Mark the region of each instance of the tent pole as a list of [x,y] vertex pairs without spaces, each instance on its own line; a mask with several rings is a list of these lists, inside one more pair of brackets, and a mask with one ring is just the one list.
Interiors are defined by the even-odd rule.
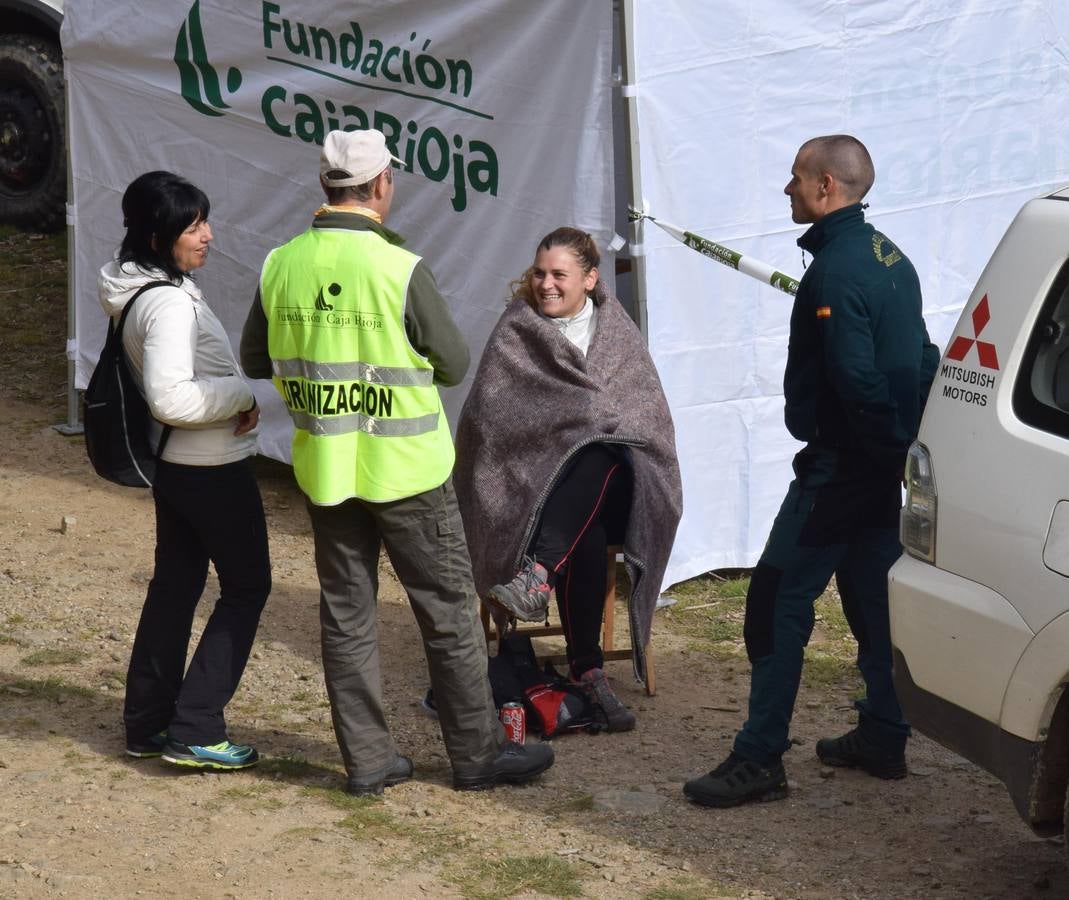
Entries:
[[75,271],[75,231],[73,195],[73,173],[70,152],[70,110],[68,77],[64,66],[64,131],[66,136],[67,198],[66,220],[67,238],[67,277],[68,281],[67,302],[67,342],[65,352],[67,363],[67,422],[55,425],[55,430],[66,435],[78,435],[83,433],[83,427],[79,420],[79,407],[77,391],[75,387],[76,369],[76,323],[74,275]]
[[[636,0],[619,0],[622,75],[620,87],[625,108],[625,144],[626,162],[629,175],[631,206],[641,210],[643,206],[639,146],[638,101],[635,83],[635,54],[633,41],[635,24],[635,10]],[[647,299],[644,236],[645,224],[640,218],[630,224],[629,242],[635,319],[642,335],[648,339],[646,303]]]

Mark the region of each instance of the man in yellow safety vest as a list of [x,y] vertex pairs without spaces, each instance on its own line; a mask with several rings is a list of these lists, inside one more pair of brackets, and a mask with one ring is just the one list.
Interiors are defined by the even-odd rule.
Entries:
[[241,340],[241,361],[249,378],[272,378],[294,422],[292,457],[296,478],[308,501],[321,594],[322,655],[335,732],[348,774],[347,791],[357,795],[376,794],[413,776],[413,761],[399,754],[388,731],[382,698],[376,617],[379,553],[383,544],[412,605],[422,635],[442,733],[453,768],[455,789],[476,790],[531,780],[553,764],[550,746],[508,743],[497,720],[488,682],[486,648],[479,622],[468,553],[452,484],[453,444],[436,385],[458,384],[469,366],[469,353],[425,262],[400,246],[401,238],[383,225],[394,199],[394,162],[380,130],[330,131],[323,144],[319,177],[327,199],[310,228],[268,254]]

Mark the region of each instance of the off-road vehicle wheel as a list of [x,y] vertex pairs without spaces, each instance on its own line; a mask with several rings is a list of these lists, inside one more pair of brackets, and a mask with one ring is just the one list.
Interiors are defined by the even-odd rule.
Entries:
[[0,222],[41,230],[55,230],[65,222],[66,180],[64,93],[61,52],[56,44],[46,39],[27,35],[0,35]]

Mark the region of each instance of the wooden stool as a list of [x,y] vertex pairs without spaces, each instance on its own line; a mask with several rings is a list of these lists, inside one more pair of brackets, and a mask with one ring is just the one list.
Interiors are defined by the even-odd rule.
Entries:
[[[607,556],[607,571],[602,634],[602,648],[605,661],[633,659],[632,648],[615,649],[614,635],[617,570],[617,557],[621,547],[609,546]],[[515,633],[529,635],[532,639],[564,635],[563,625],[558,622],[551,625],[548,617],[545,624],[519,624]],[[656,689],[655,673],[651,641],[645,645],[646,680],[645,687],[648,696],[654,696]],[[480,603],[480,615],[487,642],[500,639],[485,603]],[[567,663],[567,654],[538,654],[539,659],[558,665]]]

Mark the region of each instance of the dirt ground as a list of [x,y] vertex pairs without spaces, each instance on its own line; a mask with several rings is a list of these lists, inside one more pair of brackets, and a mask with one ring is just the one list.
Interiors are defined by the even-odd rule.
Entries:
[[498,884],[493,862],[528,857],[566,862],[590,897],[1057,897],[1069,894],[1061,844],[1036,838],[1019,822],[1001,784],[920,737],[910,743],[911,778],[887,784],[854,772],[823,770],[811,751],[817,737],[842,730],[849,720],[847,692],[835,686],[801,695],[788,767],[793,789],[788,800],[729,811],[704,810],[682,800],[679,782],[722,757],[745,704],[746,680],[742,665],[713,662],[659,626],[655,636],[660,692],[648,699],[631,679],[628,662],[609,664],[620,693],[639,714],[639,729],[623,735],[570,735],[554,741],[558,763],[537,786],[476,795],[453,793],[437,726],[417,710],[426,682],[420,642],[398,584],[384,568],[381,614],[390,720],[401,749],[415,758],[418,778],[371,804],[346,804],[320,669],[316,614],[317,593],[307,521],[287,469],[271,464],[259,465],[271,530],[275,585],[244,682],[228,713],[234,738],[256,744],[269,762],[244,774],[192,775],[122,755],[121,706],[125,665],[152,561],[152,509],[148,493],[106,485],[88,470],[80,440],[64,437],[33,407],[8,402],[0,407],[0,897],[159,895],[177,890],[189,897],[326,897],[346,890],[365,897],[473,896]]
[[[1069,896],[1062,841],[1037,838],[1018,820],[1003,786],[979,770],[919,736],[909,744],[910,778],[888,784],[851,771],[823,769],[812,754],[816,739],[848,729],[854,681],[802,687],[793,732],[797,744],[786,760],[792,791],[785,801],[720,812],[693,806],[681,797],[681,782],[721,761],[743,716],[748,683],[745,662],[702,653],[658,615],[654,630],[659,692],[649,699],[631,678],[629,662],[608,664],[620,694],[640,717],[636,731],[619,735],[569,735],[553,741],[558,762],[537,785],[478,794],[455,794],[436,723],[419,713],[426,680],[420,640],[400,587],[387,567],[382,572],[381,623],[387,704],[397,744],[417,763],[416,780],[389,790],[381,801],[346,798],[319,662],[316,583],[308,521],[286,466],[257,462],[271,532],[274,586],[242,686],[227,712],[232,737],[256,745],[266,761],[241,774],[186,774],[155,760],[132,760],[122,753],[121,707],[126,664],[152,562],[153,518],[149,493],[109,485],[91,474],[80,440],[56,433],[64,402],[54,366],[0,399],[0,898],[180,896],[193,898],[582,896],[612,898],[1040,898]],[[0,338],[4,372],[21,371]],[[215,597],[209,584],[198,629]]]

